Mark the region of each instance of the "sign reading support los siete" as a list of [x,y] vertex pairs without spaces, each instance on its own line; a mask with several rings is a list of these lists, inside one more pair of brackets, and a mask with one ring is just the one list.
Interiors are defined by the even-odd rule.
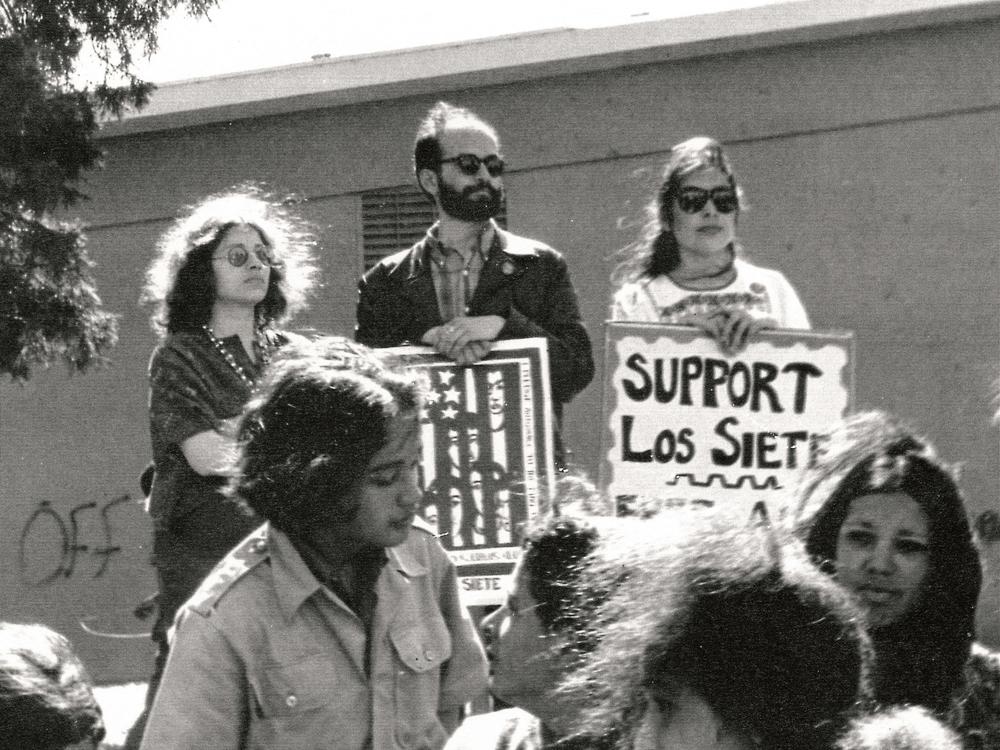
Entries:
[[733,358],[722,354],[716,342],[692,327],[656,323],[607,323],[600,484],[615,501],[619,513],[641,513],[663,508],[710,507],[747,518],[762,502],[773,518],[783,513],[788,493],[818,447],[819,435],[850,410],[853,400],[853,333],[761,331],[743,352]]
[[428,392],[421,417],[423,436],[421,483],[425,495],[420,514],[435,531],[457,567],[461,597],[465,606],[499,604],[505,600],[511,572],[521,550],[517,530],[546,507],[554,486],[552,422],[546,339],[533,338],[495,342],[489,356],[470,366],[460,366],[436,353],[432,348],[402,347],[386,350],[400,357],[405,366],[420,369],[427,377]]

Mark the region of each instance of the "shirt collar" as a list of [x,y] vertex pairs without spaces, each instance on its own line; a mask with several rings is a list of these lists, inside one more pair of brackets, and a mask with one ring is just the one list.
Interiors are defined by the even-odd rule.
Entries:
[[[385,567],[396,571],[409,579],[427,574],[427,568],[416,558],[410,544],[405,543],[386,550],[388,561]],[[410,535],[420,533],[411,528]]]
[[275,594],[286,620],[291,620],[305,600],[323,587],[312,573],[287,535],[270,525],[268,533],[268,541]]
[[[344,577],[345,568],[330,561],[304,537],[290,538],[300,557],[319,582],[326,585],[337,593],[337,585],[349,591],[353,582]],[[388,560],[385,549],[373,549],[360,552],[352,556],[352,563],[358,567],[353,572],[356,576],[365,567],[376,568],[380,571]]]
[[[423,246],[423,258],[439,264],[443,262],[443,255],[447,249],[441,242],[439,238],[440,221],[436,221],[428,230],[425,236]],[[484,262],[488,257],[495,238],[498,237],[499,228],[492,218],[485,223],[480,231],[477,245],[474,248]]]
[[[287,620],[291,620],[305,601],[324,587],[310,570],[288,535],[268,524],[268,545],[275,590],[281,610]],[[385,550],[387,560],[385,570],[390,570],[409,578],[425,575],[427,571],[425,566],[417,560],[408,544],[405,542],[399,546]],[[418,533],[411,529],[411,534]]]

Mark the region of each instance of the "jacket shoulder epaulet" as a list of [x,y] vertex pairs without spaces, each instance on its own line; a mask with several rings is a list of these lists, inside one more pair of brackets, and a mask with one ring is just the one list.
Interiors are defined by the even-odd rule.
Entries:
[[249,535],[222,560],[205,579],[185,607],[205,617],[209,616],[220,600],[240,579],[269,557],[267,537],[267,526],[264,525]]

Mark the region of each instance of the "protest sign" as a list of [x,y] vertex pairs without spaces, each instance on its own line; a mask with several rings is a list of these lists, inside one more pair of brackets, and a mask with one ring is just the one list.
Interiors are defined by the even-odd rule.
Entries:
[[853,398],[853,335],[849,333],[817,333],[793,331],[764,331],[735,358],[722,354],[716,342],[693,327],[638,323],[608,323],[607,332],[600,480],[602,489],[614,498],[620,514],[667,508],[709,507],[744,517],[764,505],[772,516],[781,514],[798,475],[818,447],[820,434],[849,411]]
[[547,505],[554,482],[551,410],[546,339],[533,338],[495,342],[489,356],[470,366],[461,366],[425,347],[402,347],[388,350],[400,356],[406,366],[420,369],[427,375],[429,390],[421,416],[423,435],[421,482],[425,494],[420,515],[436,532],[457,567],[461,594],[465,605],[500,604],[504,599],[510,574],[520,552],[517,529]]

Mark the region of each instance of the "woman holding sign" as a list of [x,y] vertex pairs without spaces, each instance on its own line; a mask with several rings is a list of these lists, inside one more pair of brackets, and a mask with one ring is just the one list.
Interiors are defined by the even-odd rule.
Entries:
[[949,468],[938,459],[931,445],[883,412],[866,412],[849,417],[833,431],[822,455],[802,479],[797,520],[812,560],[854,594],[865,610],[876,653],[874,682],[877,700],[884,705],[905,704],[924,706],[937,714],[961,734],[965,747],[1000,749],[1000,656],[974,643],[975,615],[982,577],[981,561],[974,543],[961,493]]
[[694,137],[672,147],[661,187],[647,208],[649,219],[636,242],[622,250],[624,257],[611,278],[616,288],[610,317],[618,321],[660,322],[695,326],[716,340],[726,354],[737,354],[757,331],[768,328],[810,329],[809,318],[793,287],[780,272],[755,266],[740,258],[735,238],[739,213],[743,207],[742,194],[730,162],[718,141],[708,137]]

